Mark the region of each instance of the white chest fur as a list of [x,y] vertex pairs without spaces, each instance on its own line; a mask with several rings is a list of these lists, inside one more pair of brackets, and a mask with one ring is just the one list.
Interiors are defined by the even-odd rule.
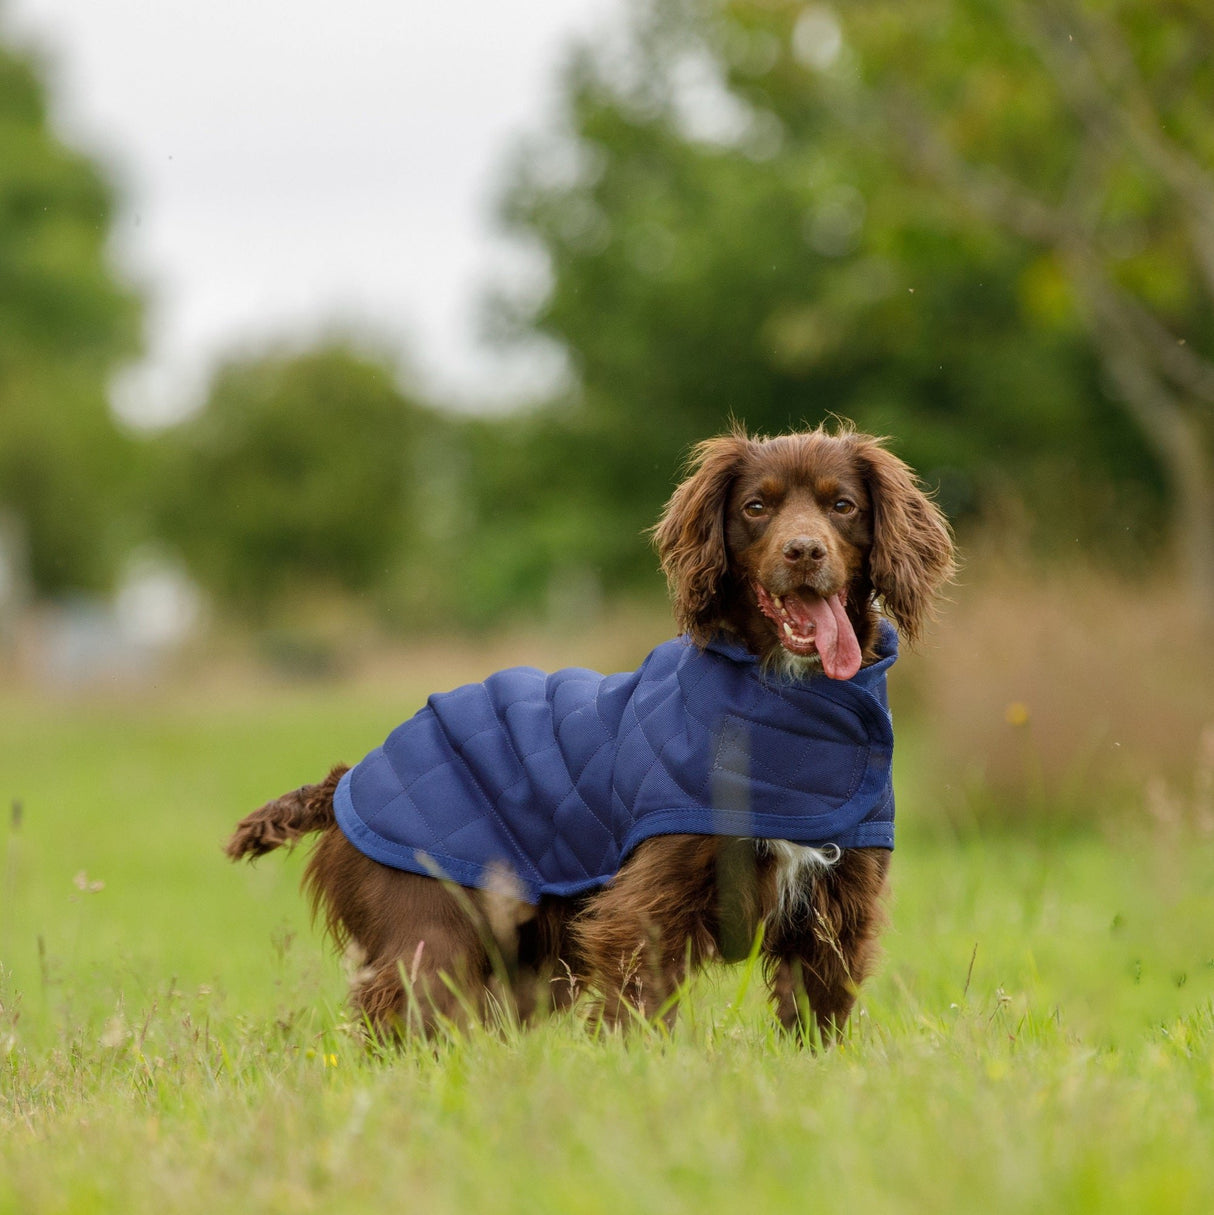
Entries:
[[778,840],[767,839],[760,842],[768,854],[775,859],[778,903],[774,915],[776,919],[788,921],[803,916],[809,912],[814,881],[819,874],[836,864],[842,855],[842,850],[833,843],[820,848]]

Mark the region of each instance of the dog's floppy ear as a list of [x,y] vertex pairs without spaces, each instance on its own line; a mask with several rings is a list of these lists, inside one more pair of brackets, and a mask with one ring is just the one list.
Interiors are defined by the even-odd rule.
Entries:
[[737,428],[732,433],[703,441],[693,449],[685,478],[668,501],[663,515],[653,530],[653,537],[671,592],[675,616],[680,629],[701,645],[708,641],[715,625],[718,589],[728,567],[724,515],[730,489],[743,461],[752,445],[744,430]]
[[934,596],[956,571],[951,531],[940,509],[931,501],[908,466],[881,446],[881,441],[864,438],[857,442],[856,457],[867,478],[874,511],[874,538],[869,560],[870,578],[887,611],[909,642],[917,639],[925,622],[932,616]]

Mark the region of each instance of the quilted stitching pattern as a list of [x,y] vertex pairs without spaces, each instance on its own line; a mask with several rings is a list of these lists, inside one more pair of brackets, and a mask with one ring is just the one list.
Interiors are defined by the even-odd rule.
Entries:
[[489,864],[509,864],[531,899],[592,888],[608,881],[636,843],[650,835],[678,831],[766,835],[807,843],[893,847],[892,738],[884,681],[898,650],[892,628],[884,625],[882,659],[845,683],[820,678],[798,684],[768,682],[747,653],[722,641],[700,653],[682,638],[657,647],[636,672],[605,677],[576,667],[548,675],[533,668],[511,668],[477,684],[436,695],[343,779],[336,798],[337,820],[355,845],[382,863],[425,873],[440,872],[466,885],[480,885]]

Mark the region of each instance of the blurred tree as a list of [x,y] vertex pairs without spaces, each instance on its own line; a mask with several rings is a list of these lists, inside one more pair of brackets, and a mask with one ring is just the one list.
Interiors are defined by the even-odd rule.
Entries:
[[[820,73],[831,107],[856,137],[876,139],[900,162],[905,174],[955,205],[954,230],[975,226],[1006,231],[1037,251],[1019,285],[1028,319],[1036,331],[1056,332],[1080,325],[1103,369],[1108,397],[1133,424],[1166,476],[1172,502],[1174,545],[1196,602],[1209,612],[1214,604],[1214,10],[1202,0],[1056,0],[938,0],[908,10],[887,0],[865,0],[849,7],[839,34],[858,50],[849,70]],[[791,28],[793,47],[807,19],[803,9]],[[730,6],[740,15],[757,10],[751,2]]]
[[[1183,507],[1177,517],[1191,553],[1202,554],[1200,506],[1209,414],[1179,400],[1204,401],[1209,314],[1193,235],[1202,212],[1180,224],[1175,193],[1113,136],[1113,102],[1099,125],[1075,121],[1075,85],[1022,35],[1017,21],[1037,24],[1040,6],[952,0],[911,7],[869,0],[840,10],[779,0],[637,0],[628,34],[575,55],[566,74],[562,132],[523,151],[503,208],[507,225],[548,255],[552,286],[542,299],[498,299],[496,315],[502,334],[541,332],[568,348],[577,388],[551,416],[595,451],[590,481],[603,483],[628,543],[653,516],[684,446],[737,415],[759,429],[780,430],[835,411],[897,438],[899,450],[941,486],[951,512],[990,508],[1013,487],[1034,503],[1057,537],[1116,532],[1126,559],[1148,548],[1164,481]],[[1163,117],[1187,150],[1172,171],[1195,208],[1212,91],[1203,84],[1210,63],[1196,5],[1176,5],[1162,24],[1145,0],[1129,0],[1113,14],[1165,100],[1133,121]],[[1085,221],[1103,262],[1046,240],[1045,217],[1072,230]],[[608,569],[612,539],[594,535],[592,494],[585,494],[588,527],[568,529]],[[969,173],[970,160],[1007,164],[1002,176]],[[1058,192],[1050,209],[1011,180]],[[1085,16],[1074,37],[1100,29]]]
[[102,587],[110,577],[123,540],[122,529],[137,454],[132,440],[120,432],[107,406],[106,383],[119,364],[138,353],[140,305],[129,288],[119,283],[105,253],[114,199],[95,164],[61,144],[49,127],[44,90],[34,61],[0,45],[0,509],[23,535],[15,545],[28,554],[29,576],[36,593]]
[[371,358],[335,342],[300,353],[270,354],[232,361],[217,372],[202,411],[157,437],[159,461],[158,516],[161,535],[180,550],[192,572],[222,605],[257,622],[265,622],[292,597],[331,590],[360,592],[385,583],[408,543],[406,504],[411,501],[413,447],[426,416],[400,391],[388,361]]
[[503,418],[472,419],[463,423],[459,432],[465,470],[458,491],[466,513],[465,531],[475,542],[449,547],[447,588],[456,591],[452,609],[460,617],[482,626],[500,618],[504,610],[536,612],[560,622],[583,622],[594,617],[605,594],[626,590],[649,577],[652,587],[660,585],[640,531],[649,521],[653,487],[662,483],[661,473],[647,458],[631,470],[615,454],[623,440],[560,410],[547,408]]

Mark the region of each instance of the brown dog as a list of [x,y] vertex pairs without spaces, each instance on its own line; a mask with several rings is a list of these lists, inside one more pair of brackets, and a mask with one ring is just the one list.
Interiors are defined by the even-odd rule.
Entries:
[[[226,848],[232,859],[257,855],[320,831],[303,880],[336,943],[355,946],[363,962],[351,998],[373,1032],[429,1031],[445,1020],[486,1012],[487,999],[509,1002],[524,1019],[540,1006],[567,1004],[583,985],[595,994],[600,1016],[612,1026],[636,1015],[670,1014],[688,964],[744,957],[758,937],[775,1010],[783,1026],[831,1038],[842,1029],[874,956],[893,832],[879,848],[695,830],[652,834],[628,850],[617,870],[586,891],[527,897],[506,866],[485,868],[483,881],[461,886],[430,877],[426,855],[397,869],[363,854],[337,824],[333,801],[346,769],[339,766],[324,780],[273,801],[241,821]],[[845,429],[754,440],[739,429],[698,445],[687,475],[654,531],[679,626],[698,650],[721,645],[759,660],[755,678],[787,699],[801,689],[849,681],[881,658],[882,613],[913,641],[931,610],[933,596],[954,570],[949,528],[908,468],[876,439]]]

